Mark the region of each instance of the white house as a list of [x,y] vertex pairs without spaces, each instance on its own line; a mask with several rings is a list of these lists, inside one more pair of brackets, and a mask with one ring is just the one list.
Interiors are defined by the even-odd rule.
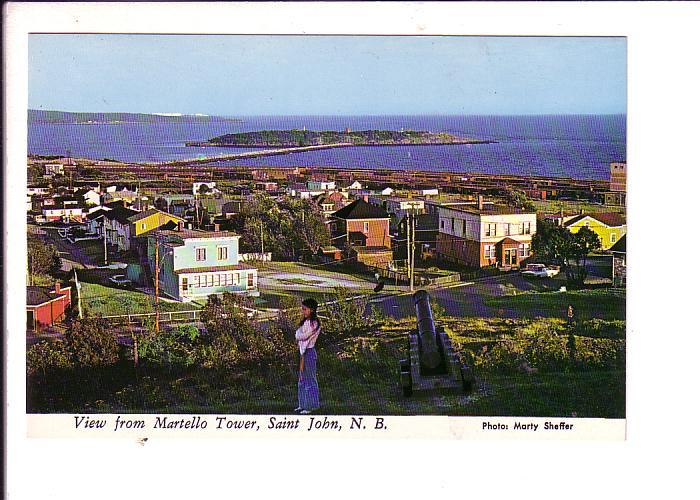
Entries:
[[380,191],[380,193],[381,195],[386,196],[390,196],[394,193],[394,189],[390,187],[387,187]]
[[336,189],[336,185],[335,181],[321,181],[311,180],[307,182],[307,187],[309,191],[328,191]]
[[48,176],[59,175],[63,175],[64,173],[64,165],[60,163],[55,163],[57,164],[46,164],[44,165],[45,169],[45,175]]

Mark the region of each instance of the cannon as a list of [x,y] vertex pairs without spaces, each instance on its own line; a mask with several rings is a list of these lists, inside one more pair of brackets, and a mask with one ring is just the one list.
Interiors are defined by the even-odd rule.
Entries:
[[414,393],[425,393],[463,391],[467,392],[471,390],[473,383],[473,377],[470,369],[461,363],[444,328],[437,327],[432,314],[429,294],[424,290],[419,290],[413,296],[414,305],[416,310],[416,329],[408,334],[408,340],[409,358],[401,360],[400,365],[401,383],[404,396],[410,396]]

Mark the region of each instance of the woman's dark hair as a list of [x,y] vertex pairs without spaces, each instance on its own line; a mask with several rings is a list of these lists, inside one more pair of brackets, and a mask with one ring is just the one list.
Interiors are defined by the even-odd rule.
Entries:
[[[318,319],[317,312],[318,304],[316,300],[312,298],[309,298],[302,301],[302,305],[305,306],[311,310],[311,313],[309,319],[312,321],[317,323],[320,328],[321,323],[319,317]],[[299,326],[303,325],[305,318],[301,318]]]

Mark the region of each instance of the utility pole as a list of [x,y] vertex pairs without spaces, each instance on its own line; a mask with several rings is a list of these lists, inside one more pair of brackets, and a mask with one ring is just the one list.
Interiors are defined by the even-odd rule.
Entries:
[[160,265],[159,258],[159,240],[157,236],[155,238],[155,325],[156,335],[159,334],[159,269]]
[[410,228],[411,234],[410,260],[410,289],[412,293],[414,290],[414,284],[415,262],[415,209],[413,206],[411,209],[411,224]]
[[264,252],[264,242],[263,223],[261,219],[260,223],[261,235],[261,258],[263,258]]
[[74,273],[76,285],[77,294],[78,298],[78,307],[79,317],[82,321],[83,317],[82,309],[81,296],[81,285],[79,282],[76,269],[74,267]]
[[106,218],[103,214],[103,235],[104,257],[104,264],[107,265],[108,263],[107,242]]

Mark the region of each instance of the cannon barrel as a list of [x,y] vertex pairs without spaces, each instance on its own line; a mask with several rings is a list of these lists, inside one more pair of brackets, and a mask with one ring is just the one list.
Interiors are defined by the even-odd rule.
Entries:
[[438,349],[436,329],[430,306],[428,293],[424,290],[419,290],[413,296],[414,303],[416,311],[418,336],[419,336],[421,349],[420,357],[420,361],[423,366],[427,368],[433,369],[438,367],[441,361],[441,356]]

